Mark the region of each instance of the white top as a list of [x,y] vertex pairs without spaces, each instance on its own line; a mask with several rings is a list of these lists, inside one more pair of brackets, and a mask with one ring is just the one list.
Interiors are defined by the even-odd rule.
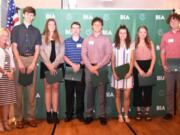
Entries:
[[130,64],[131,56],[131,51],[135,49],[134,43],[133,45],[132,43],[128,49],[127,49],[125,45],[119,48],[115,48],[113,45],[113,53],[115,56],[115,67],[128,63]]
[[[10,58],[10,66],[11,68],[15,68],[14,57],[13,59],[12,47],[6,47],[5,50],[1,48],[0,49],[0,66],[3,70],[4,69],[5,61],[5,51],[9,54]],[[2,77],[2,73],[0,73],[0,79]]]
[[[134,44],[131,44],[129,48],[127,49],[125,45],[120,47],[121,48],[118,48],[114,47],[114,44],[113,47],[113,54],[115,57],[115,67],[128,63],[130,64],[131,56],[132,49],[133,51],[135,48]],[[131,75],[131,77],[127,79],[117,80],[114,79],[113,74],[112,76],[112,81],[111,86],[116,89],[121,89],[132,88],[133,86],[133,78]]]

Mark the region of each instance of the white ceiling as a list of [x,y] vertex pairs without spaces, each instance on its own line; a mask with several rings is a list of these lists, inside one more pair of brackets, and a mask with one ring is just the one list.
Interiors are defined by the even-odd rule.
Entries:
[[[77,3],[76,7],[79,8],[93,8],[97,9],[101,8],[120,9],[158,9],[172,9],[174,8],[179,11],[180,9],[180,0],[74,0],[78,2]],[[24,7],[28,5],[35,6],[33,7],[40,8],[61,8],[61,0],[15,0],[16,5],[20,7]],[[68,8],[68,0],[63,0],[63,6],[64,8]]]

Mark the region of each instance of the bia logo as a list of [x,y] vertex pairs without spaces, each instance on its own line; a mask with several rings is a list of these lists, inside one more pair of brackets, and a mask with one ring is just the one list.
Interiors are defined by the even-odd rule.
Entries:
[[65,29],[65,35],[70,35],[71,33],[70,29]]
[[37,93],[36,96],[36,98],[40,98],[41,97],[39,93]]
[[155,15],[155,19],[158,20],[165,20],[165,17],[162,15]]
[[157,76],[157,79],[158,81],[165,80],[165,77],[163,76]]
[[46,19],[53,18],[55,19],[56,18],[54,13],[50,13],[46,14],[45,18],[46,16]]
[[130,20],[130,17],[127,15],[120,15],[120,20]]
[[110,30],[103,30],[103,34],[106,35],[112,35],[112,31]]
[[83,20],[92,20],[93,18],[93,16],[92,15],[84,14],[83,15]]
[[114,93],[112,92],[106,92],[106,97],[114,97]]
[[156,105],[156,110],[159,111],[165,111],[165,106],[158,105],[157,107]]

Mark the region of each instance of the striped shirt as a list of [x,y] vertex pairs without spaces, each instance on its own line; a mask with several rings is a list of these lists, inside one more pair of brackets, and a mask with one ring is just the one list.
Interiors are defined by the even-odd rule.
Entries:
[[81,50],[82,46],[83,38],[80,37],[78,41],[74,41],[71,36],[70,38],[69,38],[64,41],[65,45],[65,56],[69,58],[72,62],[78,64],[82,61],[81,54]]
[[[15,82],[14,80],[9,80],[7,76],[5,75],[3,75],[0,79],[0,106],[5,105],[16,103],[16,97]],[[5,55],[4,68],[5,71],[9,71],[11,70],[10,63],[10,55],[8,54],[9,53],[5,51]]]

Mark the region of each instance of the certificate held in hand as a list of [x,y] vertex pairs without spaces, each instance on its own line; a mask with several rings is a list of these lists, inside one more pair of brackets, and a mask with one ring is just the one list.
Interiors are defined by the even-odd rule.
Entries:
[[49,84],[52,84],[56,82],[63,82],[63,73],[61,68],[60,68],[58,69],[57,70],[57,74],[55,75],[51,75],[50,71],[46,71],[45,74],[46,79]]
[[150,77],[142,77],[139,73],[138,76],[139,86],[151,86],[156,85],[156,79],[155,75],[151,75]]
[[34,71],[33,71],[29,74],[26,73],[28,72],[23,73],[19,71],[18,83],[23,86],[25,87],[26,86],[31,85],[33,81]]
[[76,74],[71,67],[66,67],[65,74],[65,80],[75,81],[79,81],[79,83],[82,79],[82,72],[83,72],[81,68]]
[[108,67],[104,67],[98,70],[99,74],[99,76],[98,76],[94,74],[91,75],[92,80],[92,84],[95,88],[96,87],[101,83],[105,84],[108,83]]
[[120,66],[116,67],[115,66],[115,71],[116,73],[119,78],[119,80],[124,79],[126,74],[129,72],[129,67],[130,69],[129,63],[125,64],[124,64]]
[[178,58],[170,58],[172,59],[167,59],[167,63],[168,67],[171,72],[180,72],[180,59]]

